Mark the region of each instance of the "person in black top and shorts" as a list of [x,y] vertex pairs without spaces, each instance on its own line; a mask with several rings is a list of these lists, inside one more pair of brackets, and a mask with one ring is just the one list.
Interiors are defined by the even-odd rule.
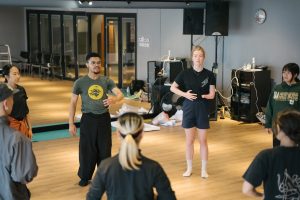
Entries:
[[204,68],[205,52],[203,48],[199,46],[195,46],[192,51],[192,60],[193,64],[192,68],[183,71],[177,76],[175,80],[172,84],[170,90],[174,93],[181,96],[185,97],[183,104],[183,117],[182,126],[185,130],[186,138],[186,152],[187,170],[183,174],[184,177],[189,177],[192,173],[192,163],[194,151],[194,142],[196,133],[198,132],[198,138],[200,145],[200,151],[202,162],[201,178],[207,178],[208,176],[207,169],[208,153],[207,136],[206,131],[209,127],[209,107],[210,102],[209,100],[214,98],[215,94],[215,90],[216,80],[214,74],[210,71]]
[[7,83],[11,88],[19,90],[18,91],[17,93],[13,95],[14,102],[12,111],[10,115],[9,114],[10,127],[11,127],[19,131],[24,134],[24,135],[30,139],[32,138],[32,127],[29,115],[29,108],[27,102],[28,97],[25,88],[18,84],[20,80],[21,76],[20,71],[18,67],[14,65],[8,64],[3,67],[3,69],[2,73],[6,83]]

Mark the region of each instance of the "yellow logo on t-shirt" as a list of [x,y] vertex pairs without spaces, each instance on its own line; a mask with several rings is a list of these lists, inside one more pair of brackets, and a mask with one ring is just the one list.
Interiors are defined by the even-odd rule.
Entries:
[[88,92],[89,97],[94,100],[98,100],[102,98],[103,96],[103,88],[99,85],[93,85],[89,87]]

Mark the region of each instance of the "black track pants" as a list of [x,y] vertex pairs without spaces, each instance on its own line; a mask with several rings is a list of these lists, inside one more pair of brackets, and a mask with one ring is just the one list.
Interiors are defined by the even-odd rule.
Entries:
[[79,153],[79,165],[78,176],[82,179],[87,180],[91,180],[96,164],[99,165],[101,161],[106,158],[111,156],[112,139],[111,136],[111,121],[109,113],[106,113],[98,115],[90,113],[83,113],[80,124],[80,130]]

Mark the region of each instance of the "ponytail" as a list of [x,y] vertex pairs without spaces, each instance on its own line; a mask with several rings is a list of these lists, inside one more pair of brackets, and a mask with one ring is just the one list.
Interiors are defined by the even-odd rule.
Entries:
[[133,139],[132,135],[128,134],[123,140],[121,144],[119,155],[119,161],[123,169],[130,170],[137,170],[139,169],[139,165],[141,165],[141,160],[139,160],[140,156],[139,157],[139,152],[138,147],[135,140]]
[[119,117],[118,122],[118,130],[120,134],[120,135],[123,139],[121,143],[121,145],[119,153],[119,162],[123,169],[128,170],[138,170],[140,165],[142,164],[142,162],[140,158],[140,155],[138,145],[142,137],[141,138],[141,134],[143,131],[143,118],[137,114],[135,113],[126,113]]

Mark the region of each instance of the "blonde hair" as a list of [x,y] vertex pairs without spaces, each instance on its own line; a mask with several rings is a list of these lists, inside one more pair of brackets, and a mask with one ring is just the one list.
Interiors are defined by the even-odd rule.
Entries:
[[143,131],[144,124],[143,122],[143,118],[137,114],[135,113],[129,112],[120,116],[118,120],[118,127],[117,127],[121,137],[123,138],[122,140],[120,149],[119,154],[119,161],[123,169],[128,170],[138,170],[140,165],[142,164],[140,157],[138,146],[139,141],[140,142],[141,138],[141,134]]
[[198,45],[197,46],[193,46],[192,51],[192,57],[195,51],[201,51],[202,51],[202,52],[205,59],[206,54],[204,48]]

